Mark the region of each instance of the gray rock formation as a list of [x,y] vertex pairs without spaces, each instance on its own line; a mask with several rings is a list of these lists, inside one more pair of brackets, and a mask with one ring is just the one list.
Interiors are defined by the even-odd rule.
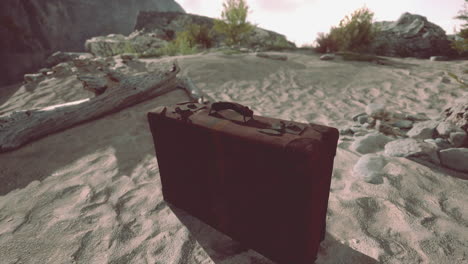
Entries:
[[174,0],[66,0],[61,1],[53,0],[43,0],[39,1],[27,0],[2,0],[2,7],[0,11],[0,71],[3,75],[0,79],[0,85],[17,81],[26,73],[33,72],[40,68],[47,57],[56,51],[83,51],[85,40],[93,37],[115,33],[128,34],[133,31],[138,13],[142,10],[173,11],[185,12]]
[[128,37],[120,34],[111,34],[107,36],[101,36],[92,38],[86,41],[85,46],[87,51],[97,56],[102,56],[102,57],[133,53],[136,54],[143,54],[151,52],[157,52],[157,50],[165,46],[168,42],[160,38],[157,38],[154,33],[144,33],[136,31],[131,34]]
[[333,60],[335,59],[335,55],[333,54],[325,54],[321,56],[320,55],[320,60],[325,60],[325,61],[329,60]]
[[380,30],[371,44],[371,51],[379,55],[388,56],[409,57],[428,58],[432,56],[450,56],[454,55],[454,51],[450,47],[450,43],[444,30],[439,26],[428,21],[426,17],[414,14],[403,13],[397,21],[393,22],[376,22],[375,24]]
[[358,161],[353,168],[353,175],[356,177],[362,178],[365,182],[374,184],[378,184],[383,183],[383,175],[382,170],[387,163],[384,157],[380,155],[372,154],[366,154],[361,157]]
[[[202,16],[177,12],[141,12],[138,17],[135,29],[146,33],[149,32],[156,34],[157,37],[167,40],[171,40],[175,38],[177,32],[186,30],[188,25],[193,24],[203,25],[209,28],[212,28],[214,24],[214,19],[209,17]],[[285,41],[290,48],[294,48],[295,44],[291,42],[287,42],[285,36],[274,32],[256,27],[248,37],[246,43],[243,44],[250,48],[259,48],[275,46],[279,42]],[[215,46],[220,46],[225,37],[218,34],[213,34]]]

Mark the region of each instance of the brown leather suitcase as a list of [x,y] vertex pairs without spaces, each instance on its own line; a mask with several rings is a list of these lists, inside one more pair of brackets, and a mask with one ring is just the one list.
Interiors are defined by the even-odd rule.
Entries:
[[315,124],[305,124],[254,115],[249,108],[235,103],[221,102],[210,104],[201,104],[189,102],[162,108],[147,114],[154,141],[156,155],[160,171],[164,199],[175,206],[184,210],[237,241],[278,263],[289,264],[309,264],[315,261],[320,242],[324,239],[327,208],[334,157],[336,152],[338,133],[337,129]]

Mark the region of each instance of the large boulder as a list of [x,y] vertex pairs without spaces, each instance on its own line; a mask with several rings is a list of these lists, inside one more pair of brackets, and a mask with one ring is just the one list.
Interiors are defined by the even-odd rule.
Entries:
[[[135,27],[135,30],[154,33],[158,37],[167,40],[171,40],[175,38],[177,32],[184,31],[191,24],[196,24],[205,26],[211,29],[213,27],[215,19],[209,17],[177,12],[158,12],[150,11],[148,12],[141,12],[138,17]],[[243,45],[247,47],[263,49],[261,48],[266,47],[277,46],[279,43],[285,45],[291,48],[295,48],[295,44],[286,40],[285,36],[271,31],[256,27],[247,37],[247,41]],[[214,46],[221,46],[225,39],[225,37],[213,31]]]
[[86,41],[85,46],[87,51],[95,55],[104,57],[108,56],[112,56],[120,54],[143,54],[149,51],[155,51],[163,47],[167,44],[167,41],[157,37],[154,33],[143,33],[139,31],[134,31],[129,37],[118,34],[111,34],[107,36],[94,37]]
[[25,73],[34,72],[40,68],[49,55],[57,51],[83,51],[85,41],[91,37],[105,35],[113,33],[126,35],[132,33],[138,13],[142,10],[171,11],[185,12],[175,0],[86,0],[70,0],[64,1],[50,0],[32,1],[2,0],[2,7],[0,11],[0,71],[3,75],[0,79],[0,86],[20,80]]
[[452,148],[448,149],[442,150],[440,152],[440,157],[442,165],[452,169],[468,173],[468,148]]
[[439,26],[428,21],[426,17],[414,14],[403,13],[397,21],[392,22],[384,21],[375,23],[379,30],[371,44],[371,51],[379,55],[388,56],[406,57],[429,58],[432,56],[452,56],[456,53],[450,48],[450,42],[444,30]]

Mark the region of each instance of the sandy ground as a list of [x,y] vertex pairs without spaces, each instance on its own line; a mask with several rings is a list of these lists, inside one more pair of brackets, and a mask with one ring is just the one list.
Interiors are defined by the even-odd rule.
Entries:
[[[251,264],[272,263],[259,254],[245,248],[178,209],[170,207],[163,201],[158,167],[145,114],[158,106],[187,101],[188,97],[183,91],[175,91],[120,112],[58,133],[29,144],[16,151],[0,154],[0,263],[137,263],[182,264],[186,263]],[[440,62],[412,59],[394,59],[399,65],[385,66],[362,62],[320,61],[317,54],[288,53],[289,61],[277,61],[256,57],[252,54],[232,55],[213,54],[178,57],[182,75],[189,75],[198,87],[217,100],[235,101],[251,107],[258,114],[305,122],[314,122],[341,128],[352,123],[351,117],[363,111],[368,102],[386,103],[389,109],[417,113],[422,112],[434,118],[446,104],[461,96],[463,91],[457,84],[441,82],[445,70],[460,74],[468,67],[468,61]],[[344,142],[339,148],[336,156],[328,210],[326,239],[321,245],[317,263],[468,263],[468,175],[424,165],[402,158],[391,158],[384,170],[386,174],[383,184],[373,185],[353,176],[352,169],[360,155],[349,150]],[[45,80],[36,87],[13,86],[0,90],[0,113],[79,100],[90,96],[73,77]],[[161,60],[147,59],[138,64],[151,70]]]

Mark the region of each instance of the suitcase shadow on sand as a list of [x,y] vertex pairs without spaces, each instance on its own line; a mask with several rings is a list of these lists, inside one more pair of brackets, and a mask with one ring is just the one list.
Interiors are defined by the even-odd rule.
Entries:
[[[197,241],[210,258],[216,264],[232,264],[236,263],[249,264],[277,264],[256,252],[243,246],[243,245],[220,232],[184,211],[167,202],[165,203],[173,212],[180,221],[189,230],[191,238]],[[380,262],[339,242],[331,235],[327,231],[325,239],[321,244],[317,259],[316,264],[333,264],[337,263],[358,264],[375,264]]]

